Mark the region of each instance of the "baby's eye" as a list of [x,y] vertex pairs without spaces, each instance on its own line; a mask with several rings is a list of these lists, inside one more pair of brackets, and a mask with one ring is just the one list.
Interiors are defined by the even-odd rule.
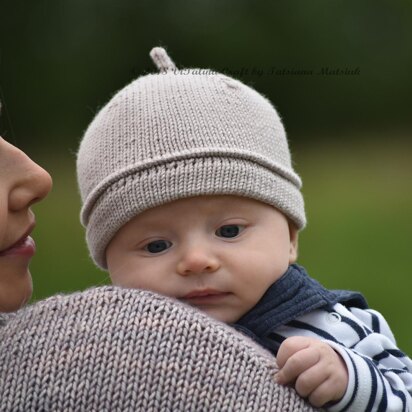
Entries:
[[238,236],[238,235],[240,232],[239,227],[244,227],[244,225],[225,225],[221,227],[216,231],[216,234],[218,234],[218,232],[221,232],[223,237],[233,238],[234,237]]
[[157,240],[147,244],[143,249],[151,253],[158,253],[163,251],[167,248],[165,245],[170,242],[163,240]]

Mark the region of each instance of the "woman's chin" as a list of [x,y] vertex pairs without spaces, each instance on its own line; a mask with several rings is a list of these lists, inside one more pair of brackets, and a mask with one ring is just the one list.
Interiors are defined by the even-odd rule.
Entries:
[[0,312],[10,312],[15,311],[24,306],[30,299],[33,291],[33,287],[31,275],[28,266],[24,268],[19,267],[19,271],[13,270],[13,276],[7,276],[3,268],[0,275]]
[[26,305],[29,301],[31,297],[31,292],[24,295],[17,296],[16,293],[14,296],[10,297],[5,297],[4,300],[2,295],[0,295],[0,312],[12,312],[16,311]]

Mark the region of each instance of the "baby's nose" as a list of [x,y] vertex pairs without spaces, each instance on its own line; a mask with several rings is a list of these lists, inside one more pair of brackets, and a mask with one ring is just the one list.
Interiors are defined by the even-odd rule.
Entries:
[[207,250],[200,248],[192,248],[184,253],[178,264],[177,272],[183,276],[191,275],[192,274],[207,273],[216,271],[220,267],[219,261],[212,251]]

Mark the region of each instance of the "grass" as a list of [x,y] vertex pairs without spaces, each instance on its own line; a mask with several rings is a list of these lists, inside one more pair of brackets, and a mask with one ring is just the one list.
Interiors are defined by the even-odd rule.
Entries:
[[[412,178],[412,145],[404,139],[393,139],[389,142],[379,139],[366,139],[350,140],[339,139],[340,143],[320,143],[295,147],[293,155],[296,170],[303,177],[308,226],[300,235],[299,250],[299,263],[306,267],[309,273],[328,288],[359,290],[365,295],[371,307],[383,313],[395,334],[399,348],[412,355],[412,329],[408,327],[410,308],[409,300],[412,288],[412,271],[409,264],[412,202],[411,182]],[[95,268],[88,255],[84,239],[84,233],[79,221],[80,199],[76,185],[74,156],[67,154],[53,153],[33,157],[51,173],[54,179],[54,190],[43,203],[34,207],[38,223],[35,234],[38,251],[31,265],[35,288],[32,301],[61,292],[81,290],[96,285],[109,284],[108,274]]]

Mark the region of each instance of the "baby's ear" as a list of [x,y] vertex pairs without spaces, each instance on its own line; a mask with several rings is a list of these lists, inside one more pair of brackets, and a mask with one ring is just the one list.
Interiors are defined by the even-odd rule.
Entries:
[[289,260],[289,264],[295,263],[297,259],[298,255],[298,230],[295,225],[294,223],[289,221],[289,227],[290,241]]

